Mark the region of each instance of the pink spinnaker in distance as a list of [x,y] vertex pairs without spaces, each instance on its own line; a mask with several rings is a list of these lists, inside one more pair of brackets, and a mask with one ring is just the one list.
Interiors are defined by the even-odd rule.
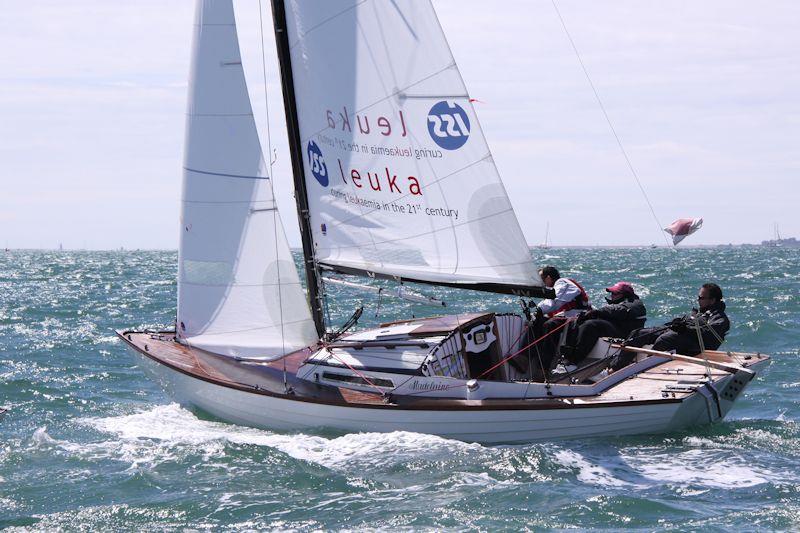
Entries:
[[683,218],[676,220],[663,230],[672,235],[673,245],[677,245],[679,243],[687,236],[695,232],[703,225],[703,218]]

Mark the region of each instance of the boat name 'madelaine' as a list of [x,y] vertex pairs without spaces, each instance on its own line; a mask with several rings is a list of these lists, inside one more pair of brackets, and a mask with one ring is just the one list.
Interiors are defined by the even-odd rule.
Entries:
[[437,391],[446,390],[448,386],[442,383],[428,382],[420,382],[417,380],[413,380],[410,386],[411,390],[428,391]]

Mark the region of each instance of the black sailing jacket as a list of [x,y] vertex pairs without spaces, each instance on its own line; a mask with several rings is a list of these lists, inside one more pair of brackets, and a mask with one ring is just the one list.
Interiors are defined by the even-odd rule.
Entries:
[[685,323],[686,327],[692,334],[696,335],[698,326],[701,333],[704,346],[706,349],[715,350],[719,347],[730,327],[730,322],[725,312],[726,305],[724,301],[720,301],[705,312],[700,313],[697,309],[693,309],[690,315],[684,315],[680,320]]
[[643,327],[646,319],[646,309],[643,302],[636,296],[626,298],[623,302],[608,304],[596,310],[596,318],[606,320],[614,324],[620,331],[620,336],[625,337],[629,335],[633,330]]

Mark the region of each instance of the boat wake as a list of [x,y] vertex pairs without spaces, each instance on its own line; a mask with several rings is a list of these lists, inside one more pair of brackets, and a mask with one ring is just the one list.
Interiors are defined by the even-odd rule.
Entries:
[[[618,490],[671,488],[679,490],[738,489],[769,483],[795,482],[787,474],[771,470],[741,451],[742,439],[754,431],[742,427],[722,442],[696,437],[674,440],[651,439],[598,447],[594,440],[514,446],[489,447],[412,432],[358,433],[332,437],[303,434],[284,434],[201,419],[174,403],[127,415],[81,419],[80,423],[117,438],[78,445],[53,439],[41,427],[34,436],[40,444],[56,446],[89,459],[108,459],[129,463],[129,470],[146,469],[199,456],[207,463],[215,463],[219,459],[251,446],[275,450],[293,459],[349,476],[356,475],[376,479],[420,473],[431,484],[501,486],[547,482],[572,478],[584,485]],[[414,480],[406,479],[403,485]]]
[[484,447],[430,435],[407,432],[377,433],[357,433],[331,438],[302,434],[282,434],[219,422],[198,419],[194,414],[175,403],[128,415],[85,419],[81,422],[100,431],[117,435],[120,439],[114,443],[104,443],[100,446],[120,460],[130,462],[132,466],[148,463],[154,464],[175,459],[188,452],[199,453],[208,458],[224,454],[226,445],[250,445],[268,447],[279,451],[297,460],[309,462],[329,469],[353,471],[359,469],[390,466],[394,464],[431,459],[442,454],[464,454]]

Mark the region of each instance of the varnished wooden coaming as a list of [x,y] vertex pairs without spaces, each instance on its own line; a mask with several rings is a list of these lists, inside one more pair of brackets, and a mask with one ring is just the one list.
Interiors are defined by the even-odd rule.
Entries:
[[[174,332],[150,333],[125,331],[117,333],[126,344],[148,358],[194,378],[226,387],[253,393],[306,402],[365,408],[460,410],[484,409],[491,410],[544,409],[606,407],[625,405],[638,405],[680,402],[693,392],[677,392],[664,395],[665,384],[681,380],[710,376],[716,382],[729,374],[725,371],[679,360],[668,361],[631,377],[595,396],[568,398],[536,399],[496,399],[470,400],[397,396],[389,396],[310,382],[296,378],[296,372],[316,347],[306,348],[270,362],[258,362],[240,361],[175,342]],[[286,392],[284,378],[291,392]]]

